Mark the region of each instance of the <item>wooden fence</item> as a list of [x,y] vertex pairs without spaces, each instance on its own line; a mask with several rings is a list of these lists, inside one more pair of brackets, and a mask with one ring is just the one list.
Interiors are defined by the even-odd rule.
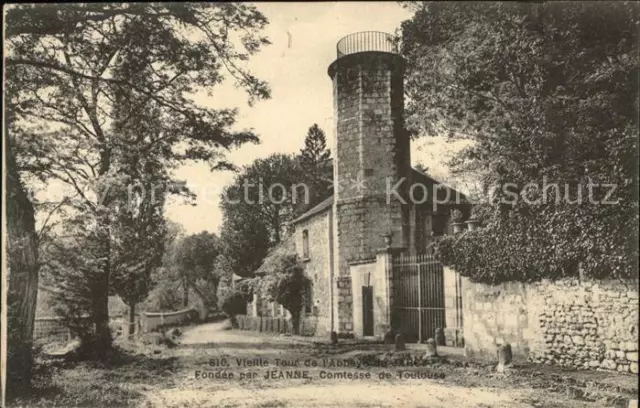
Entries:
[[[191,320],[197,312],[192,307],[181,311],[164,313],[160,312],[144,312],[142,315],[136,314],[135,323],[135,334],[136,336],[153,330],[161,326],[175,325],[184,323]],[[36,317],[34,324],[34,340],[45,339],[49,341],[69,341],[74,338],[72,331],[65,325],[63,317]],[[128,336],[129,328],[129,317],[127,312],[121,316],[114,316],[110,318],[110,326],[114,335],[121,335]],[[87,315],[85,319],[90,319]]]
[[158,327],[163,326],[176,325],[184,323],[194,318],[194,314],[199,313],[193,308],[189,308],[181,311],[173,312],[144,312],[144,321],[143,325],[145,333],[151,331]]
[[59,317],[40,317],[35,319],[34,328],[33,339],[37,340],[46,338],[52,341],[70,341],[73,337],[73,336],[70,330],[64,323],[63,318]]
[[[248,330],[252,331],[282,334],[293,334],[293,326],[289,318],[279,317],[259,317],[243,315],[237,315],[236,319],[239,330]],[[313,317],[301,317],[299,334],[305,336],[312,336],[316,335],[317,318]]]

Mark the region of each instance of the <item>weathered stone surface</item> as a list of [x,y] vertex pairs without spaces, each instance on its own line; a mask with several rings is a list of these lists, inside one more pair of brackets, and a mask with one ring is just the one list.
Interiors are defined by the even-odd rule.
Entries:
[[387,345],[393,345],[395,342],[395,336],[393,332],[391,330],[387,332],[384,337],[384,344]]
[[432,338],[431,338],[426,341],[426,350],[425,357],[433,357],[437,356],[437,342]]
[[498,353],[497,351],[498,359],[498,364],[504,366],[511,364],[513,356],[512,351],[511,345],[509,343],[505,343],[498,346]]
[[[409,137],[403,130],[403,70],[387,57],[371,54],[349,64],[340,59],[332,67],[331,74],[334,92],[334,114],[336,129],[336,144],[334,162],[336,188],[334,192],[334,210],[337,239],[335,256],[337,261],[336,276],[345,276],[349,274],[349,262],[375,258],[377,250],[385,246],[382,234],[392,231],[394,246],[404,246],[404,234],[409,220],[408,214],[403,213],[399,200],[386,203],[387,182],[391,181],[392,185],[411,174]],[[345,315],[339,315],[339,331],[353,331],[353,298],[338,298],[338,308],[345,309]],[[355,189],[354,182],[364,187]]]
[[[336,328],[331,326],[331,287],[332,283],[330,275],[330,262],[328,250],[329,244],[329,234],[331,219],[327,212],[305,220],[296,225],[295,238],[295,246],[300,258],[306,259],[304,263],[305,275],[312,280],[312,303],[315,321],[313,325],[309,325],[306,334],[324,337]],[[347,288],[347,295],[351,295],[349,282],[339,281],[334,288],[334,296],[338,296],[339,307],[345,310],[349,307],[344,301],[345,296],[340,293],[342,286]],[[308,254],[303,254],[304,242],[303,234],[306,230],[309,237],[308,244]],[[338,326],[346,324],[350,317],[341,318],[339,310],[338,317]],[[269,315],[270,311],[265,314]]]
[[444,346],[445,344],[445,337],[444,332],[442,328],[436,328],[435,333],[435,339],[434,337],[435,344],[439,345],[440,346]]
[[[485,358],[495,356],[495,343],[501,340],[509,341],[513,347],[514,358],[580,368],[597,368],[611,370],[631,370],[630,364],[637,363],[638,339],[637,303],[628,301],[638,296],[638,280],[622,281],[618,280],[582,281],[571,279],[530,283],[509,283],[493,286],[479,284],[463,279],[463,305],[465,340],[465,351],[468,356],[481,356]],[[519,315],[518,319],[512,318],[516,311]]]
[[400,333],[395,336],[395,350],[400,351],[405,350],[405,338],[403,334],[401,333]]

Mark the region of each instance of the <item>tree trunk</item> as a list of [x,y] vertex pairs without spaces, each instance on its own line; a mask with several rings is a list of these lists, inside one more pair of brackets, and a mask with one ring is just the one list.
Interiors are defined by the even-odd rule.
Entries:
[[291,314],[292,330],[295,335],[299,334],[301,312],[298,310],[295,311],[290,311]]
[[38,262],[37,239],[35,227],[34,209],[22,185],[13,153],[11,143],[5,128],[6,164],[6,220],[8,265],[7,278],[8,287],[7,304],[7,391],[8,396],[14,395],[29,385],[31,377],[33,333],[37,295],[38,279]]
[[100,358],[104,359],[112,346],[112,341],[111,332],[109,327],[108,290],[109,278],[108,269],[102,271],[101,275],[96,283],[97,289],[94,293],[93,314],[93,320],[95,327],[95,342],[93,351],[97,353]]
[[[99,276],[97,278],[94,286],[95,290],[93,298],[93,319],[95,327],[96,342],[94,346],[100,358],[104,359],[112,347],[112,340],[111,331],[109,325],[109,298],[111,263],[111,241],[110,224],[108,216],[99,216],[98,221],[101,228],[102,238],[105,245],[105,260]],[[99,174],[104,175],[108,170],[110,165],[111,153],[108,148],[100,153],[101,162]],[[107,205],[110,200],[105,195],[103,205]]]
[[129,327],[128,336],[129,340],[133,340],[134,339],[135,329],[135,309],[136,305],[132,304],[129,308]]
[[[204,294],[195,284],[188,285],[193,289],[195,293],[200,299],[204,310],[199,310],[199,316],[201,320],[206,320],[207,316],[208,316],[209,310],[210,305],[217,305],[217,298],[212,299],[214,300],[209,300]],[[217,284],[214,292],[215,294],[217,291]]]
[[182,282],[183,290],[183,307],[188,307],[189,301],[189,284],[187,279],[185,275]]
[[98,220],[102,224],[101,235],[101,242],[104,242],[104,248],[105,260],[96,277],[93,283],[93,292],[92,296],[93,300],[93,321],[95,329],[95,336],[94,341],[91,345],[92,354],[96,354],[101,360],[106,357],[112,346],[112,339],[109,324],[109,285],[111,264],[110,261],[110,253],[111,249],[110,242],[110,232],[108,220],[102,219]]

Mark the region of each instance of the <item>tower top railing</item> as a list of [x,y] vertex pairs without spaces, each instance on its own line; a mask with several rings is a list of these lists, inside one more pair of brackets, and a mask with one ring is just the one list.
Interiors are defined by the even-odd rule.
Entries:
[[337,43],[337,58],[356,53],[373,51],[378,52],[384,52],[398,54],[398,49],[396,39],[396,37],[388,33],[375,31],[367,31],[350,34],[344,37]]

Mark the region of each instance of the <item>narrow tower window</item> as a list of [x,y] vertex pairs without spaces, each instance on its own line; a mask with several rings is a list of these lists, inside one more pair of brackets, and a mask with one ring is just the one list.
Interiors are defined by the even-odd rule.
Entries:
[[302,234],[303,246],[303,258],[308,260],[309,256],[309,237],[308,230],[303,230]]

